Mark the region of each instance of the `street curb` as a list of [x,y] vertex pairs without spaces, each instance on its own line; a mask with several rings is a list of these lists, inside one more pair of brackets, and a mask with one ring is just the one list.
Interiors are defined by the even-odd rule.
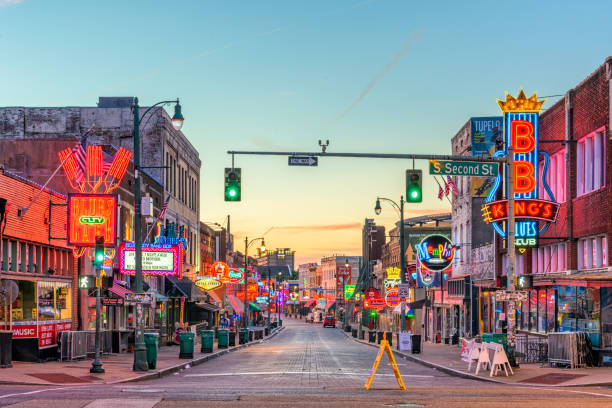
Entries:
[[[574,385],[570,384],[547,384],[506,382],[498,379],[483,377],[453,369],[448,367],[430,362],[394,349],[392,348],[393,353],[405,359],[442,372],[457,377],[468,379],[475,380],[503,385],[523,386],[544,387],[554,387],[558,388],[569,387],[579,387],[602,386],[612,385],[612,382],[594,383]],[[379,347],[378,343],[370,343],[354,338],[343,331],[342,332],[344,335],[358,343],[377,348]]]
[[88,383],[69,383],[65,384],[45,383],[16,382],[6,381],[0,381],[0,385],[38,386],[86,386],[100,384],[110,384],[108,385],[144,381],[162,377],[183,369],[188,365],[195,366],[228,353],[242,349],[247,347],[265,342],[272,338],[285,329],[285,325],[273,331],[267,338],[251,342],[215,352],[210,354],[203,355],[197,358],[169,367],[152,372],[122,380],[110,382]]
[[266,338],[219,351],[209,354],[169,367],[157,371],[126,379],[107,383],[105,384],[118,384],[144,381],[163,377],[186,368],[187,365],[194,366],[199,365],[205,362],[231,352],[237,351],[250,346],[260,344],[265,342],[272,338],[285,329],[285,325],[277,329]]

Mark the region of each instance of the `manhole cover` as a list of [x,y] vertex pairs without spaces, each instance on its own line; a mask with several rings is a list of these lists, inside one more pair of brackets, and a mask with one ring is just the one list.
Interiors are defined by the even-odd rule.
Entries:
[[581,374],[559,373],[552,373],[550,374],[546,374],[526,379],[520,381],[518,382],[525,383],[552,384],[557,384],[581,377],[586,376],[586,374]]
[[48,382],[60,384],[75,383],[89,383],[93,381],[82,378],[77,377],[62,373],[39,373],[37,374],[27,374],[30,376],[38,378]]

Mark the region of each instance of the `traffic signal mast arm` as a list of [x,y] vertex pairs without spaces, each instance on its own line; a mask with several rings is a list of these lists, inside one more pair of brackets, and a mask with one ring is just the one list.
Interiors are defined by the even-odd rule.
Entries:
[[309,152],[287,152],[253,151],[227,151],[227,154],[234,155],[259,155],[282,156],[308,156],[331,157],[342,157],[384,159],[401,159],[424,160],[450,160],[472,162],[501,163],[506,163],[507,160],[505,156],[497,157],[464,156],[446,155],[412,154],[378,153],[357,153]]

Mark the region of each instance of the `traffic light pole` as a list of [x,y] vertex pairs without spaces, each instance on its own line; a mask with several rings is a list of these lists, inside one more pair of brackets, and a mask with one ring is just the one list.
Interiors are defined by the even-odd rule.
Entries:
[[104,373],[105,371],[100,360],[100,324],[101,312],[100,297],[101,275],[101,268],[97,266],[95,267],[96,275],[96,318],[95,337],[94,341],[95,347],[95,356],[94,360],[90,369],[90,373]]

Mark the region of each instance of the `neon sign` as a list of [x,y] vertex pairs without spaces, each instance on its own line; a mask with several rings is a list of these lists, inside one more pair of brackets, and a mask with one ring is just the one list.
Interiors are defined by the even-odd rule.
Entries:
[[[552,192],[546,181],[549,161],[549,157],[546,152],[538,150],[539,128],[539,113],[545,100],[538,100],[536,92],[528,99],[521,88],[517,98],[507,94],[506,101],[498,100],[498,104],[504,115],[505,151],[498,151],[493,155],[497,157],[508,154],[508,146],[512,146],[513,150],[514,181],[513,185],[515,204],[515,245],[521,253],[528,247],[537,247],[539,234],[543,233],[549,227],[550,223],[555,222],[559,208]],[[493,201],[501,183],[501,175],[498,175],[492,189],[487,197],[481,210],[485,221],[493,226],[498,235],[505,237],[506,233],[500,222],[508,219],[508,200]],[[538,190],[540,181],[550,200],[546,200],[542,197],[538,197]],[[539,154],[545,159],[542,174],[538,174]],[[509,197],[509,185],[506,179],[506,197]],[[537,222],[544,222],[541,228]]]
[[132,152],[124,148],[119,148],[110,163],[104,161],[102,146],[96,145],[90,145],[85,149],[81,149],[77,147],[73,149],[67,148],[57,153],[60,160],[68,181],[72,188],[77,191],[82,192],[96,193],[101,189],[103,193],[107,194],[118,188],[126,172],[132,156]]
[[218,280],[211,277],[201,277],[196,280],[195,285],[205,290],[211,290],[219,287],[223,284]]
[[116,221],[117,201],[116,197],[112,195],[90,194],[69,194],[68,199],[68,242],[70,245],[91,246],[95,245],[95,236],[104,236],[104,244],[108,246],[114,246],[116,235]]
[[396,307],[400,302],[399,294],[397,289],[395,289],[387,292],[385,297],[385,301],[388,307]]
[[[142,244],[142,273],[145,275],[169,275],[182,277],[181,258],[182,249],[180,245]],[[122,243],[119,248],[119,263],[120,273],[131,275],[135,275],[135,245],[132,243]]]
[[442,271],[446,269],[450,266],[457,248],[446,236],[440,235],[431,235],[424,238],[418,245],[417,251],[421,267],[436,272]]

